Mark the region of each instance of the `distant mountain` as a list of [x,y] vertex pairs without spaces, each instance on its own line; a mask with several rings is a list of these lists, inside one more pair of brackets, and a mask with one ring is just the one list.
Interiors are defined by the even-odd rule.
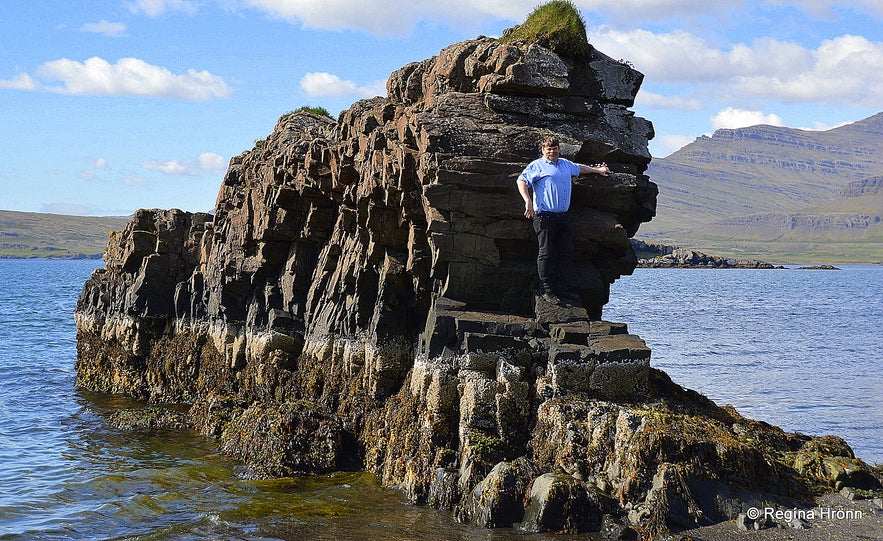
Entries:
[[100,258],[108,242],[110,231],[122,230],[126,223],[130,221],[130,217],[88,217],[0,210],[0,258],[56,258],[61,259],[84,258]]
[[657,218],[641,227],[639,238],[652,242],[694,247],[727,255],[796,261],[816,261],[821,258],[841,262],[883,262],[883,187],[883,112],[855,123],[830,130],[817,132],[761,125],[746,128],[717,130],[711,137],[703,136],[668,157],[653,160],[647,173],[660,187]]

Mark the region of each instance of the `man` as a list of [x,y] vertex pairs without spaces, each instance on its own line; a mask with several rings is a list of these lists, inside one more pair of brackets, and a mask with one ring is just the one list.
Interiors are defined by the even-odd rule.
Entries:
[[611,170],[605,165],[594,167],[575,163],[559,157],[559,140],[554,137],[547,137],[542,142],[542,157],[530,163],[517,179],[518,189],[525,203],[524,217],[532,219],[538,242],[537,266],[540,286],[540,293],[547,302],[559,304],[561,296],[572,300],[576,297],[567,287],[573,253],[573,241],[567,214],[569,209],[573,178],[585,174],[597,174],[608,176]]

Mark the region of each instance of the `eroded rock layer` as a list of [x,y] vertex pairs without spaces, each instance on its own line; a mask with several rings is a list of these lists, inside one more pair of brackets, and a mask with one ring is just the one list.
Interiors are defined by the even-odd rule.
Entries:
[[[598,530],[605,515],[621,515],[628,526],[647,532],[675,525],[731,518],[750,502],[805,500],[819,479],[856,483],[874,479],[841,440],[809,438],[750,421],[678,386],[649,365],[650,350],[622,324],[600,320],[611,282],[634,269],[637,261],[629,240],[655,210],[656,186],[645,176],[652,125],[629,111],[643,76],[595,50],[579,62],[535,44],[504,45],[483,37],[447,47],[436,57],[406,66],[389,76],[388,97],[359,101],[335,121],[305,113],[283,116],[270,136],[230,162],[213,215],[143,209],[108,245],[105,265],[86,284],[77,307],[78,384],[98,391],[124,393],[152,402],[189,402],[191,425],[218,438],[223,449],[248,464],[254,476],[279,476],[365,467],[414,501],[452,510],[458,518],[493,528],[519,522],[534,530],[573,531]],[[534,296],[536,241],[515,186],[516,175],[539,154],[539,141],[549,133],[559,136],[563,155],[582,163],[607,162],[615,174],[582,178],[574,189],[571,215],[576,241],[574,287],[582,300],[566,306],[549,305]],[[834,472],[824,457],[839,456],[850,466]]]

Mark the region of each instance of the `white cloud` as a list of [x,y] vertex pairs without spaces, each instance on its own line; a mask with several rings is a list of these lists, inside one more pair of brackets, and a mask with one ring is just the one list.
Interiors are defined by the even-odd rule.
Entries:
[[221,172],[225,171],[228,162],[220,155],[213,153],[201,153],[197,159],[197,162],[200,169],[213,172]]
[[[645,83],[672,85],[695,84],[698,93],[715,94],[731,101],[739,97],[775,99],[787,102],[815,102],[833,104],[846,104],[876,108],[883,102],[883,42],[872,42],[863,37],[847,35],[824,41],[815,49],[808,49],[795,43],[763,38],[748,44],[736,44],[728,50],[714,48],[701,38],[682,30],[661,33],[639,30],[625,32],[603,27],[598,30],[596,45],[613,58],[627,58],[646,76]],[[661,100],[651,96],[642,99],[652,102]]]
[[[465,2],[453,1],[437,3],[426,0],[246,0],[247,5],[265,12],[271,16],[302,24],[306,27],[328,30],[339,30],[350,29],[363,30],[379,35],[403,35],[411,31],[418,18],[437,20],[449,19],[452,12],[464,14]],[[488,14],[487,8],[482,9],[481,3],[468,3],[472,8],[473,19],[483,11]],[[492,2],[496,11],[506,2]],[[460,20],[469,21],[468,17]]]
[[120,37],[125,34],[126,26],[124,23],[113,23],[102,19],[99,23],[88,23],[83,25],[80,29],[81,31],[101,34],[110,37]]
[[39,88],[39,85],[29,74],[23,73],[14,77],[10,80],[0,80],[0,88],[6,89],[25,90],[35,90]]
[[771,97],[787,102],[811,102],[844,103],[852,105],[863,105],[876,108],[883,102],[883,42],[872,42],[863,37],[846,35],[823,42],[816,50],[811,52],[811,61],[800,70],[781,73],[760,73],[738,78],[734,81],[734,90],[748,96]]
[[196,159],[162,161],[158,160],[152,160],[143,162],[142,167],[147,170],[159,172],[165,175],[183,177],[194,177],[201,176],[205,174],[213,174],[222,173],[226,168],[226,161],[222,156],[209,152],[200,154]]
[[192,14],[196,12],[198,7],[198,3],[191,0],[136,0],[127,4],[131,12],[138,14],[144,14],[150,17],[158,17],[169,11],[180,11]]
[[704,109],[704,104],[701,100],[680,96],[667,96],[647,91],[642,91],[638,93],[636,100],[636,105],[643,107],[662,109],[671,109],[685,111],[694,111]]
[[[294,22],[298,21],[307,27],[330,30],[355,29],[367,30],[379,34],[405,34],[413,24],[414,12],[418,2],[413,3],[390,0],[246,0],[247,4],[265,12],[272,16]],[[396,16],[396,8],[401,8]]]
[[775,126],[784,126],[785,124],[782,118],[774,114],[765,114],[759,111],[751,111],[739,109],[731,107],[727,107],[719,112],[711,118],[712,125],[714,129],[728,128],[733,129],[763,124]]
[[363,98],[386,94],[385,82],[377,81],[365,86],[360,86],[354,82],[341,79],[336,75],[325,72],[312,72],[304,75],[300,81],[300,87],[310,96],[356,97]]
[[744,5],[746,0],[717,0],[710,2],[703,0],[578,0],[574,3],[582,10],[600,13],[617,20],[634,22],[647,21],[657,22],[661,20],[706,15],[716,15]]
[[175,176],[195,176],[195,170],[181,162],[174,160],[165,161],[163,162],[154,160],[143,162],[142,167],[145,169],[162,173],[166,175]]
[[136,58],[123,58],[112,64],[99,57],[92,57],[83,62],[79,62],[65,58],[44,63],[37,71],[39,77],[48,80],[60,80],[63,86],[48,87],[55,92],[68,94],[119,95],[160,97],[202,101],[207,101],[214,98],[228,98],[232,92],[222,78],[205,71],[188,70],[187,74],[174,74],[166,68],[153,65]]
[[[480,2],[469,0],[449,0],[442,2],[431,0],[246,0],[245,4],[269,15],[308,27],[327,30],[363,30],[379,35],[402,35],[412,31],[418,20],[442,21],[462,27],[472,25],[477,26],[494,18],[520,24],[539,3],[535,0],[487,0]],[[577,0],[573,3],[584,13],[603,13],[607,17],[632,23],[703,14],[718,14],[732,8],[744,5],[745,0],[719,0],[712,2],[704,0]]]
[[106,169],[108,166],[107,160],[104,158],[98,158],[93,161],[93,165],[97,168],[102,169]]
[[611,57],[627,59],[650,80],[657,83],[672,84],[714,82],[751,74],[791,72],[811,64],[811,53],[797,45],[766,39],[757,41],[753,46],[738,43],[729,51],[712,48],[703,38],[682,30],[675,30],[665,33],[655,33],[643,29],[622,31],[606,27],[602,27],[593,32],[595,45]]

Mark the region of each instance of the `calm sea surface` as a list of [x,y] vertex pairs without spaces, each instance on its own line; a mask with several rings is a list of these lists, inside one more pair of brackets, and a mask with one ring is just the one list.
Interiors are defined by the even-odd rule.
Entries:
[[747,417],[769,422],[790,431],[816,435],[833,434],[846,438],[858,456],[871,464],[883,463],[883,331],[883,267],[846,267],[841,270],[639,269],[614,284],[604,318],[628,323],[630,332],[640,335],[652,349],[652,365],[666,371],[677,384],[702,392],[720,405],[731,404]]
[[[407,505],[398,493],[380,488],[370,475],[355,473],[270,481],[246,481],[238,478],[239,464],[219,454],[213,441],[185,432],[121,433],[106,422],[107,413],[123,407],[138,407],[125,399],[85,393],[74,386],[75,334],[72,313],[83,283],[101,261],[52,261],[0,260],[0,539],[43,540],[308,540],[538,540],[561,539],[512,530],[480,530],[453,522],[447,513]],[[883,387],[878,367],[883,349],[883,268],[848,267],[841,271],[639,270],[614,285],[605,319],[625,322],[653,348],[653,364],[667,371],[676,382],[704,393],[720,404],[731,403],[747,416],[771,422],[792,431],[843,435],[864,460],[883,463]]]

